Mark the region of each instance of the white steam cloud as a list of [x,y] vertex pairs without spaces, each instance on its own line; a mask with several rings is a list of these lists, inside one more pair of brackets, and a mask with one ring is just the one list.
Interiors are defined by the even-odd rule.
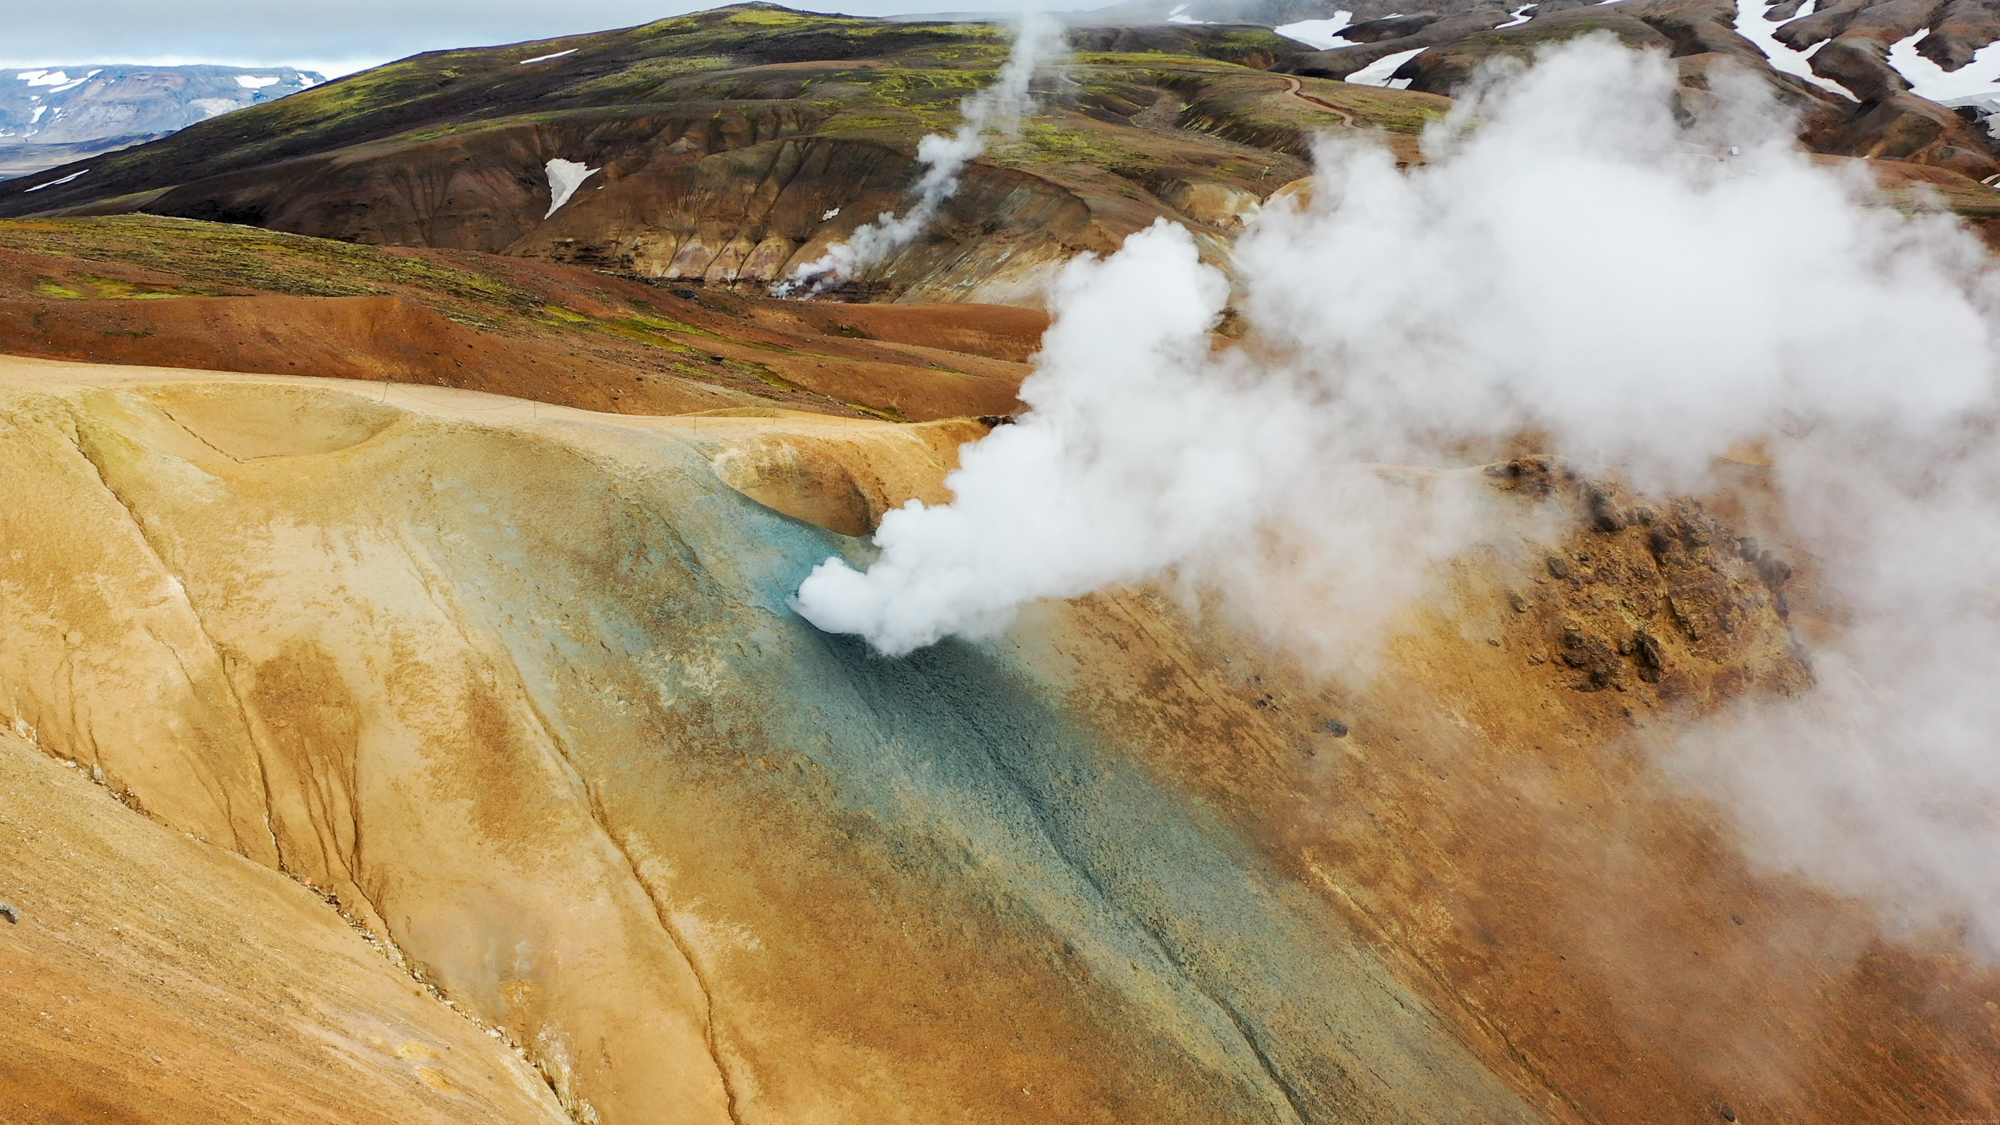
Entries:
[[846,241],[830,245],[820,258],[796,269],[791,276],[771,288],[774,296],[810,295],[834,283],[851,280],[870,267],[914,242],[959,188],[963,170],[984,152],[988,134],[1018,135],[1021,119],[1033,111],[1035,103],[1029,89],[1036,74],[1060,60],[1067,52],[1064,25],[1043,13],[1029,12],[1019,22],[1009,57],[992,85],[961,101],[962,122],[953,135],[931,134],[919,141],[917,160],[926,169],[910,189],[914,202],[900,215],[885,211],[874,221],[855,230]]
[[1232,280],[1200,261],[1190,234],[1164,222],[1131,237],[1115,256],[1072,262],[1051,294],[1057,317],[1022,396],[1032,410],[963,452],[950,505],[891,511],[874,539],[881,554],[863,573],[830,558],[802,583],[795,606],[819,628],[861,635],[886,655],[1003,628],[1021,605],[1168,574],[1221,591],[1288,644],[1337,646],[1348,623],[1381,619],[1421,592],[1426,566],[1484,538],[1480,498],[1454,474],[1386,465],[1446,465],[1526,431],[1546,434],[1552,451],[1655,492],[1699,492],[1720,454],[1756,442],[1772,456],[1788,536],[1850,619],[1816,646],[1814,691],[1714,721],[1689,738],[1675,766],[1737,814],[1756,858],[1875,900],[1908,926],[1959,926],[1976,949],[2000,956],[2000,694],[1989,681],[2000,666],[2000,441],[1995,441],[1996,282],[1984,249],[1949,217],[1903,215],[1878,203],[1864,177],[1820,169],[1795,149],[1791,124],[1752,77],[1718,75],[1691,125],[1676,120],[1676,74],[1665,59],[1594,38],[1546,52],[1532,70],[1492,74],[1425,139],[1430,163],[1404,172],[1373,142],[1324,142],[1311,205],[1266,207],[1236,244],[1233,296],[1245,343],[1220,347],[1211,333],[1232,298]]

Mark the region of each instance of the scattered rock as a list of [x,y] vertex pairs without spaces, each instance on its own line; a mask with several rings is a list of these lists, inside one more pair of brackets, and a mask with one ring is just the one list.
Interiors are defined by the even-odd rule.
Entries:
[[1547,496],[1553,489],[1554,464],[1552,458],[1538,455],[1487,465],[1484,471],[1488,477],[1505,482],[1504,486],[1537,498]]
[[1640,679],[1647,683],[1659,683],[1665,668],[1665,658],[1663,649],[1657,640],[1642,629],[1633,638],[1631,655],[1637,667]]
[[1564,629],[1560,639],[1561,651],[1556,658],[1563,664],[1585,674],[1584,678],[1573,686],[1578,690],[1588,692],[1600,691],[1608,687],[1621,687],[1619,672],[1619,654],[1603,640],[1574,627]]
[[1350,727],[1344,722],[1335,718],[1328,718],[1321,721],[1319,725],[1320,730],[1336,738],[1341,738],[1348,735]]
[[1775,592],[1789,580],[1793,573],[1792,567],[1765,551],[1756,557],[1755,562],[1758,574],[1762,581]]
[[1596,485],[1587,485],[1584,489],[1583,497],[1593,530],[1608,534],[1623,530],[1628,524],[1609,493]]
[[0,917],[4,917],[11,924],[19,924],[19,909],[9,902],[0,902]]

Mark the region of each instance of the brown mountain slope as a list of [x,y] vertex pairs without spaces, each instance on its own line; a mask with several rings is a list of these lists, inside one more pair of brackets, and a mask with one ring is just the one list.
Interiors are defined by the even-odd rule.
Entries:
[[[416,57],[127,151],[0,188],[0,215],[142,212],[239,223],[365,243],[507,252],[669,279],[760,288],[905,199],[920,137],[956,127],[959,100],[988,83],[1008,50],[1001,28],[979,24],[914,24],[809,15],[752,3],[619,31],[533,44]],[[869,292],[927,301],[1028,302],[1052,264],[1085,250],[1102,251],[1161,216],[1192,224],[1213,242],[1225,237],[1241,208],[1208,205],[1218,193],[1253,201],[1303,174],[1313,131],[1376,126],[1410,140],[1443,103],[1415,94],[1321,90],[1316,101],[1289,96],[1298,84],[1263,72],[1291,49],[1287,40],[1253,28],[1081,29],[1067,76],[1038,84],[1045,108],[1014,138],[997,138],[927,237],[869,277]],[[577,161],[596,171],[554,215],[547,162]]]
[[[1956,71],[1969,63],[1973,51],[2000,37],[2000,21],[1975,6],[1880,0],[1853,0],[1820,6],[1806,15],[1795,2],[1738,4],[1737,0],[1622,0],[1599,4],[1555,0],[1513,10],[1495,4],[1460,12],[1460,4],[1415,5],[1418,16],[1367,21],[1346,33],[1350,42],[1283,60],[1278,68],[1293,73],[1344,78],[1379,60],[1419,49],[1393,72],[1396,84],[1450,96],[1466,86],[1483,63],[1503,58],[1528,59],[1538,47],[1586,34],[1609,34],[1630,46],[1663,50],[1676,59],[1691,97],[1706,89],[1715,67],[1748,68],[1799,118],[1803,143],[1823,154],[1893,159],[1946,168],[1980,181],[2000,173],[2000,160],[1987,121],[1992,107],[1950,109],[1911,94],[1911,83],[1887,61],[1891,44],[1922,34],[1917,52]],[[1774,33],[1780,44],[1812,52],[1809,64],[1818,84],[1771,66],[1763,50],[1742,34],[1738,24],[1746,13],[1784,22]]]
[[[564,40],[417,56],[157,141],[0,187],[0,215],[148,213],[226,222],[369,244],[487,251],[693,284],[760,291],[906,199],[920,137],[956,127],[959,100],[990,82],[1008,47],[995,25],[903,23],[813,15],[754,3]],[[1368,41],[1315,53],[1262,29],[1237,26],[1073,27],[1069,66],[1037,83],[1041,106],[1015,137],[996,137],[923,238],[880,264],[848,296],[1033,305],[1054,266],[1081,251],[1103,252],[1162,216],[1191,227],[1216,262],[1244,211],[1303,174],[1315,134],[1378,131],[1403,162],[1421,159],[1417,138],[1482,63],[1584,34],[1607,33],[1676,58],[1689,99],[1702,99],[1716,67],[1748,67],[1798,116],[1802,142],[1820,153],[1912,162],[1957,173],[1951,202],[1992,210],[2000,196],[1975,182],[2000,172],[1990,139],[1974,120],[1910,94],[1892,71],[1856,83],[1861,101],[1773,68],[1737,29],[1733,0],[1631,0],[1584,6],[1554,1],[1513,13],[1494,4],[1370,21],[1350,33]],[[1335,82],[1380,59],[1423,49],[1396,72],[1410,91]],[[554,211],[549,161],[573,161],[595,171]],[[1871,25],[1860,19],[1813,59],[1832,60]],[[1868,10],[1900,27],[1919,16],[1879,4]],[[1785,25],[1791,34],[1825,13]]]
[[46,357],[326,376],[487,390],[553,403],[626,413],[668,413],[767,405],[918,420],[1008,413],[1048,317],[1035,310],[967,305],[874,306],[823,305],[653,287],[587,270],[473,253],[387,252],[230,226],[135,217],[0,222],[0,351]]

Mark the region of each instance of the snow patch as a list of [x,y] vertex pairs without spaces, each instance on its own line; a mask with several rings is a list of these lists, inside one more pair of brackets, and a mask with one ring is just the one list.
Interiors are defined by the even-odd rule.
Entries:
[[840,212],[840,208],[836,207],[822,213],[819,219],[823,222],[828,221],[838,216]]
[[59,185],[68,183],[84,175],[90,169],[85,169],[61,178],[43,183],[26,189],[26,192],[32,192]]
[[551,60],[575,53],[579,48],[572,48],[566,50],[521,60],[517,65],[527,65]]
[[549,160],[544,166],[550,183],[551,203],[544,217],[548,218],[569,201],[579,186],[590,176],[601,170],[589,168],[583,163],[558,158]]
[[1496,26],[1493,30],[1503,30],[1526,24],[1532,17],[1528,14],[1535,5],[1523,5],[1511,13],[1510,21]]
[[[1763,0],[1737,0],[1736,30],[1760,49],[1776,70],[1796,76],[1830,91],[1850,98],[1855,95],[1839,84],[1815,74],[1810,67],[1810,57],[1825,43],[1817,44],[1803,52],[1794,50],[1776,39],[1774,32],[1787,21],[1770,20],[1766,14],[1770,5]],[[1809,0],[1799,10],[1794,18],[1799,19],[1812,14],[1818,0]]]
[[1273,28],[1275,33],[1321,50],[1329,50],[1340,44],[1341,32],[1352,23],[1352,12],[1337,10],[1331,18],[1298,21]]
[[51,71],[40,71],[18,74],[17,78],[28,82],[31,87],[44,86],[59,86],[70,82],[68,75],[61,69]]
[[1958,70],[1948,72],[1936,63],[1918,53],[1915,47],[1930,33],[1927,29],[1890,46],[1889,64],[1912,85],[1912,92],[1918,96],[1935,102],[1989,97],[2000,93],[2000,42],[1977,49],[1971,62]]
[[31,116],[30,124],[33,125],[39,122],[40,118],[51,108],[45,105],[35,107]]
[[1211,22],[1183,14],[1190,5],[1186,3],[1182,3],[1173,9],[1166,17],[1167,22],[1189,25],[1201,25]]
[[50,93],[61,93],[81,85],[102,72],[101,68],[92,71],[79,78],[71,80],[50,89]]
[[276,76],[254,76],[238,75],[235,79],[238,85],[247,89],[260,89],[277,83],[282,80]]
[[1421,47],[1386,56],[1347,76],[1345,81],[1354,84],[1400,89],[1406,88],[1409,84],[1409,79],[1392,79],[1391,75],[1404,63],[1421,53],[1425,49]]

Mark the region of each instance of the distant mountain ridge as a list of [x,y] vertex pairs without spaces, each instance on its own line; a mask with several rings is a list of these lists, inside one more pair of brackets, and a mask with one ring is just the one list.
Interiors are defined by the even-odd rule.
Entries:
[[[754,2],[600,33],[416,55],[116,152],[78,158],[0,185],[0,216],[142,213],[249,225],[346,242],[505,253],[672,281],[761,290],[906,197],[922,138],[958,121],[960,100],[985,83],[1007,53],[1005,33],[993,24],[921,23],[819,15]],[[1672,57],[1687,99],[1705,98],[1710,70],[1748,70],[1797,121],[1801,146],[1826,158],[1865,159],[1887,189],[1943,190],[1955,211],[1999,237],[1999,139],[1983,127],[1990,110],[1943,101],[2000,95],[1983,62],[1944,73],[1906,19],[1832,25],[1759,0],[1555,0],[1513,11],[1492,0],[1414,0],[1438,10],[1400,16],[1345,7],[1288,29],[1312,44],[1263,26],[1198,22],[1229,13],[1193,3],[1291,4],[1293,0],[1145,0],[1169,6],[1164,20],[1071,26],[1068,85],[1044,89],[1045,112],[986,151],[925,239],[879,271],[866,298],[1001,303],[1038,299],[1038,277],[1079,252],[1105,253],[1159,217],[1185,224],[1221,248],[1247,209],[1309,173],[1313,139],[1323,132],[1379,131],[1402,163],[1424,160],[1419,137],[1487,58],[1527,58],[1544,45],[1595,33]],[[559,188],[551,168],[596,170],[573,195]],[[1968,23],[1950,42],[1987,44],[1987,33]],[[1310,15],[1312,8],[1262,11],[1270,19]]]
[[324,76],[287,67],[71,65],[0,71],[0,178],[17,176],[161,136],[223,113],[295,93],[325,82]]

